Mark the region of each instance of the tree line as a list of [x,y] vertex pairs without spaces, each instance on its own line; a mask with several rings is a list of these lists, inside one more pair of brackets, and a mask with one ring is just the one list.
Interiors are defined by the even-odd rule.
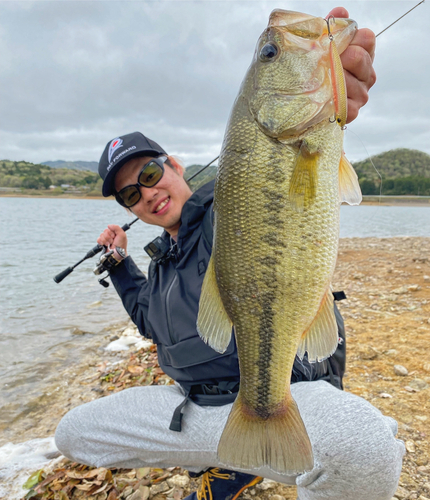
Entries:
[[430,196],[430,155],[420,151],[402,148],[388,151],[359,162],[352,163],[358,176],[361,189],[363,195],[403,195]]
[[81,189],[88,193],[95,194],[101,194],[101,180],[98,174],[90,171],[76,170],[61,168],[52,168],[46,165],[40,164],[35,164],[24,161],[16,161],[2,160],[0,163],[0,187],[40,190],[47,190],[52,186],[56,187],[57,192],[62,192],[67,189],[60,186],[70,186],[74,189]]

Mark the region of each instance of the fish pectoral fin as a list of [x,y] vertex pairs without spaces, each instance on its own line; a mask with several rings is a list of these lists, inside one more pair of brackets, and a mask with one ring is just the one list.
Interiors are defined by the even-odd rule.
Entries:
[[199,304],[199,309],[197,321],[197,330],[201,338],[215,350],[222,353],[226,350],[230,342],[232,333],[232,323],[223,305],[216,279],[214,260],[213,256],[211,256],[203,283]]
[[343,151],[342,153],[339,168],[339,191],[340,203],[345,202],[351,205],[359,205],[362,200],[362,194],[357,175],[353,167],[347,159]]
[[307,350],[309,362],[319,362],[331,356],[335,351],[338,345],[338,329],[334,309],[334,298],[331,291],[331,287],[329,287],[322,301],[318,312],[308,330],[303,335],[296,354],[302,359]]
[[316,195],[317,175],[317,165],[319,157],[319,153],[317,152],[311,153],[304,141],[300,148],[290,182],[289,193],[289,198],[292,208],[298,212],[302,212],[305,206],[311,205],[314,200]]

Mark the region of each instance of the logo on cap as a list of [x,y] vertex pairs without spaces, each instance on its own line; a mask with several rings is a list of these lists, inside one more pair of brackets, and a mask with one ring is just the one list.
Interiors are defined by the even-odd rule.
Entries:
[[108,161],[111,162],[112,155],[113,155],[115,151],[121,147],[122,147],[123,141],[121,138],[117,138],[113,140],[112,141],[109,146],[108,155]]

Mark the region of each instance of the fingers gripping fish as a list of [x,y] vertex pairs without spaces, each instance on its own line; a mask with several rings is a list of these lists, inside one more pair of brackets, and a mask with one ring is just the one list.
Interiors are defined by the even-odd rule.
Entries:
[[212,255],[202,288],[197,326],[201,336],[216,350],[223,352],[230,342],[233,324],[237,343],[241,378],[240,389],[219,443],[218,452],[220,461],[231,468],[254,469],[268,467],[279,473],[300,473],[313,468],[312,448],[304,425],[290,391],[290,378],[296,352],[302,359],[306,352],[311,362],[324,360],[336,350],[338,337],[330,285],[337,257],[340,201],[356,204],[362,200],[357,178],[342,152],[343,134],[342,127],[346,119],[346,95],[339,55],[348,46],[354,35],[357,23],[348,19],[327,20],[295,12],[276,10],[270,16],[268,26],[259,39],[254,57],[234,104],[224,138],[215,188],[215,235]]

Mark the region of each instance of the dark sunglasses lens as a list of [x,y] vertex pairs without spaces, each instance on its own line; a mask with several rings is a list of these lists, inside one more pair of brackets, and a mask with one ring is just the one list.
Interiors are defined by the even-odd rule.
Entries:
[[135,205],[140,199],[141,195],[139,189],[135,186],[129,186],[120,191],[117,195],[117,196],[125,207],[131,207]]
[[151,162],[147,164],[140,174],[138,179],[139,183],[146,187],[151,187],[158,183],[162,177],[164,172],[162,168],[156,163],[151,161]]

